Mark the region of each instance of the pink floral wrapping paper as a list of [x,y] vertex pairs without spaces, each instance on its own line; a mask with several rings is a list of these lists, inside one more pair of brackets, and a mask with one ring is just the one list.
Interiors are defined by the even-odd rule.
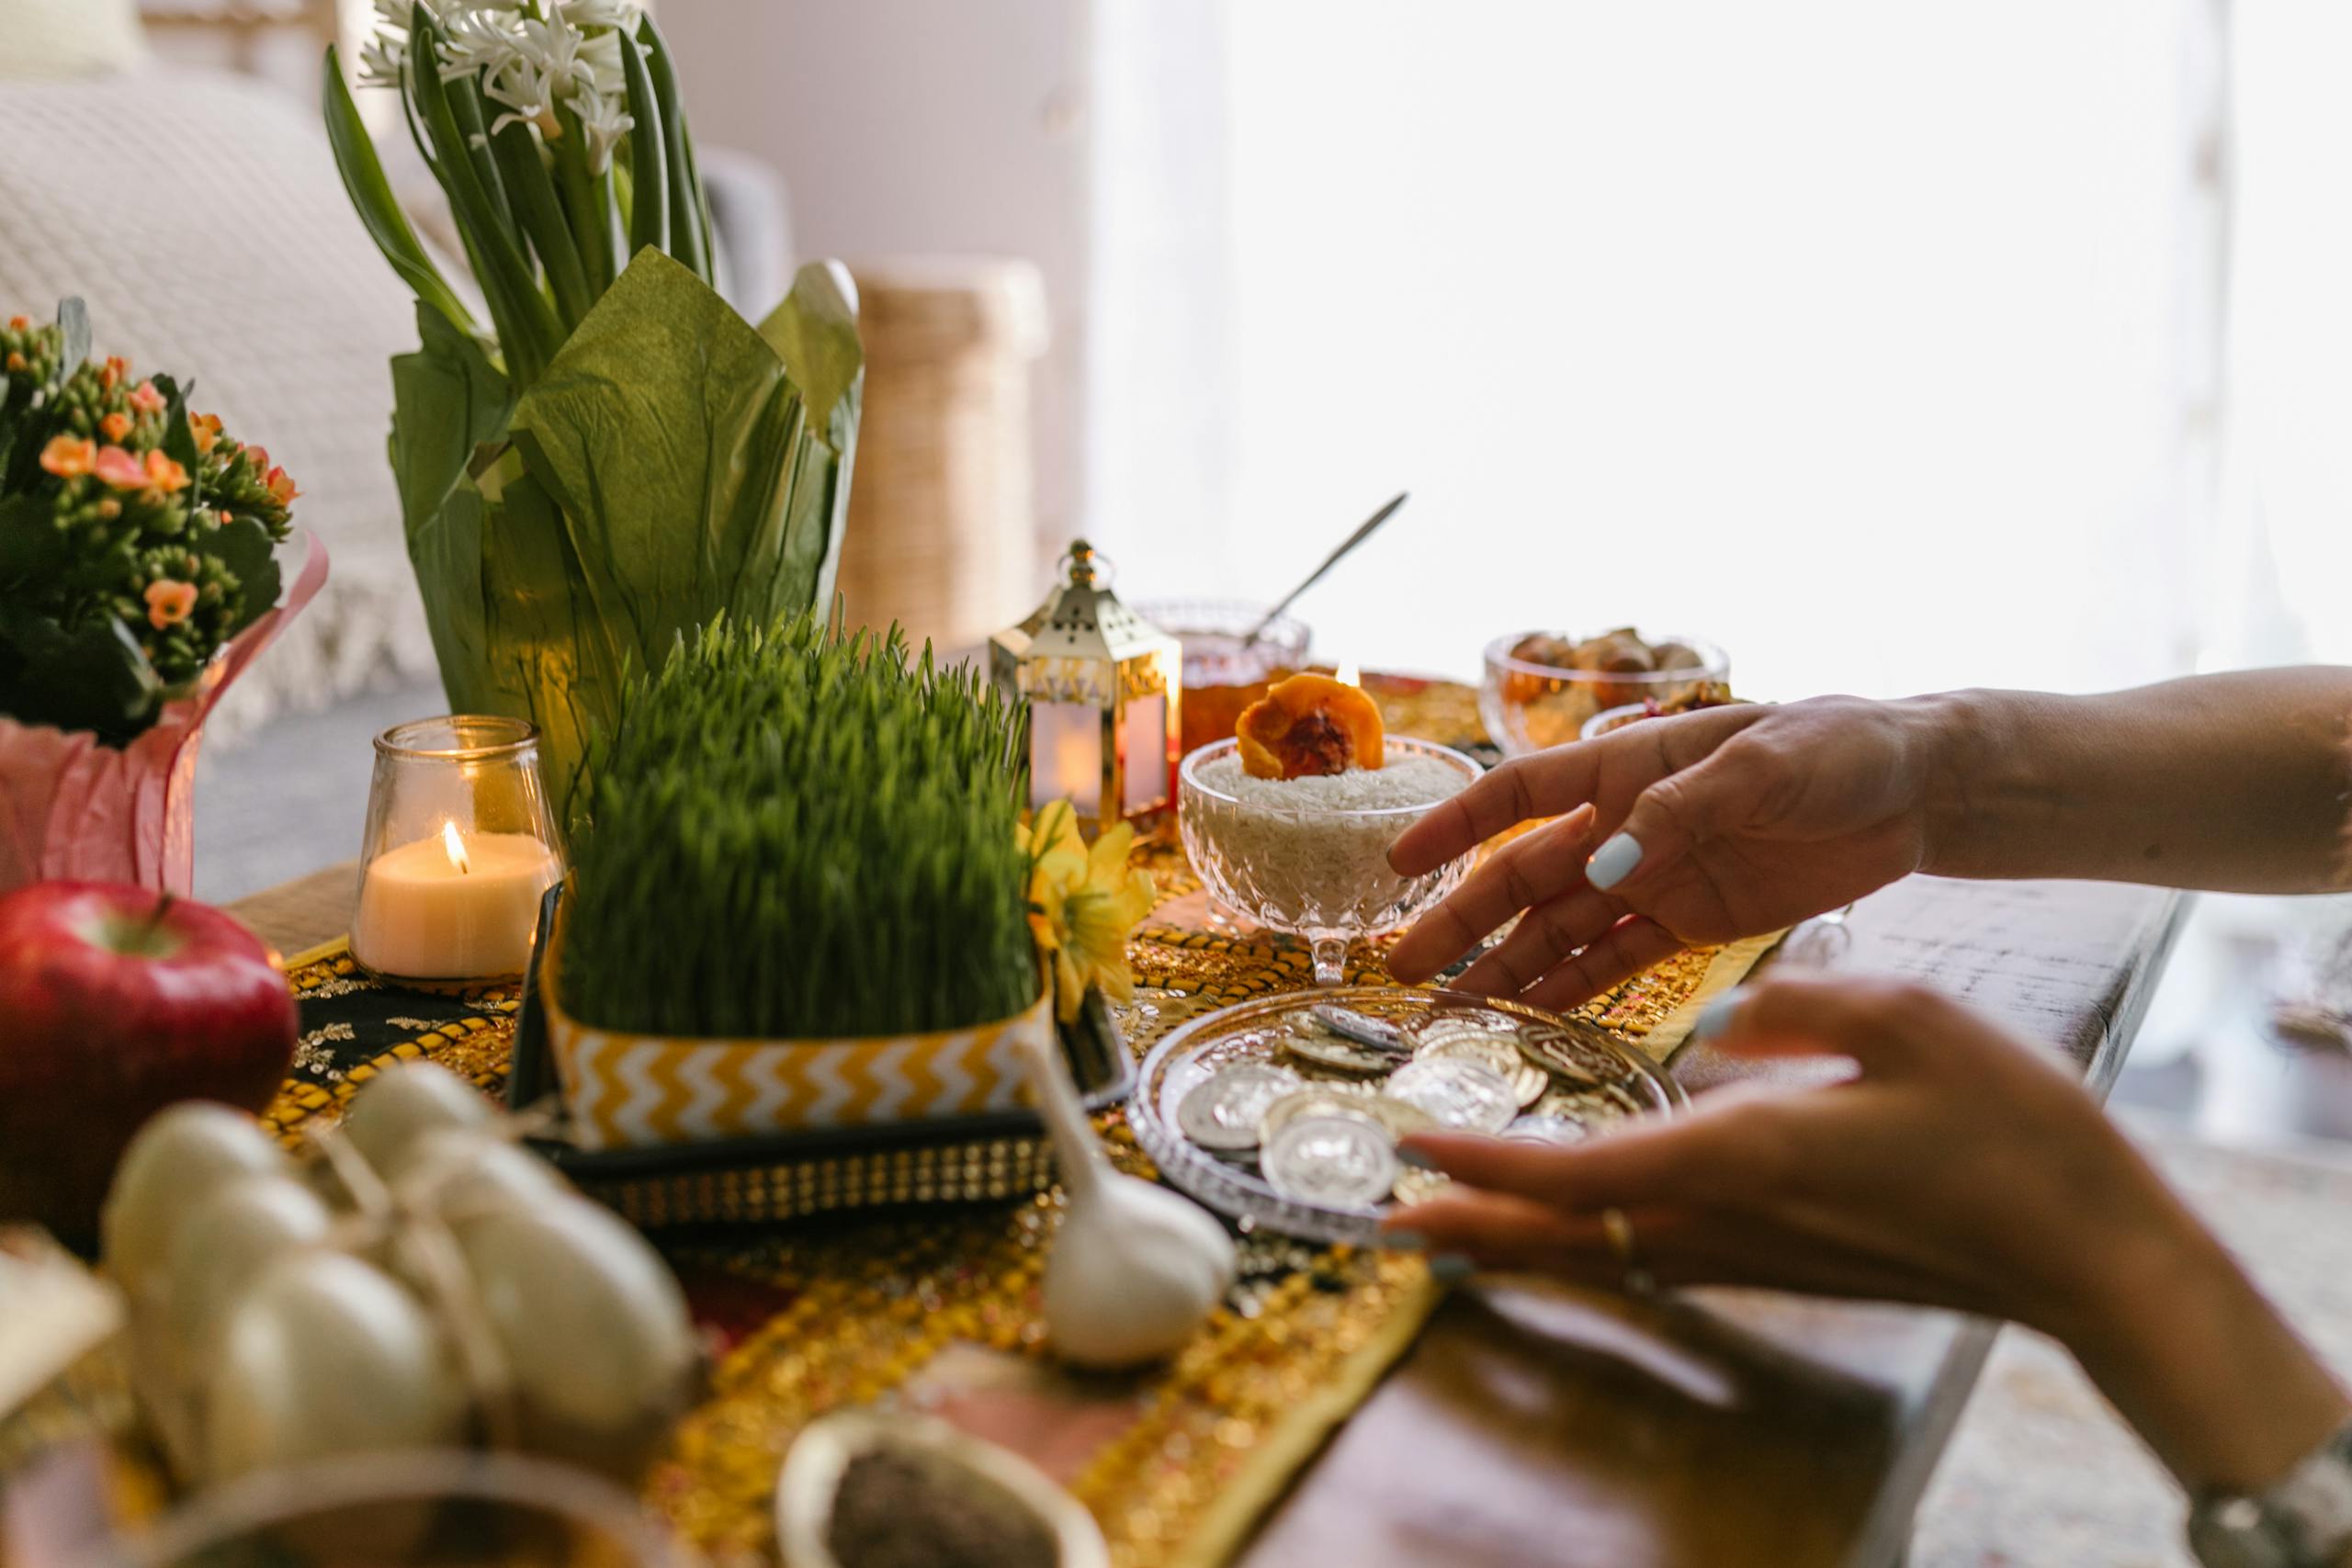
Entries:
[[306,534],[305,561],[278,604],[230,642],[207,668],[194,692],[167,705],[155,725],[125,748],[107,747],[93,733],[23,724],[0,716],[0,895],[38,880],[68,879],[127,882],[183,897],[190,891],[193,845],[193,784],[202,722],[219,698],[322,586],[327,574],[328,552],[315,535]]

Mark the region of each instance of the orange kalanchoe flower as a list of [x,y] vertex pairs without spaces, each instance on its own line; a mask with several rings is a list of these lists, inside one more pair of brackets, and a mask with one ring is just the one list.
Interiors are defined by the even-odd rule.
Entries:
[[153,488],[167,494],[175,493],[187,486],[188,478],[185,468],[160,449],[152,449],[145,454],[144,469],[147,481]]
[[129,435],[132,427],[132,422],[129,415],[119,411],[107,413],[100,423],[101,431],[110,442],[120,443]]
[[53,436],[45,446],[40,459],[40,467],[48,473],[62,479],[93,473],[97,453],[95,442],[65,434]]
[[21,314],[11,316],[8,325],[11,330],[21,332],[29,330],[31,323],[29,318]]
[[290,504],[300,493],[295,483],[282,468],[272,468],[267,474],[266,483],[271,496],[280,506]]
[[129,361],[121,356],[117,355],[107,358],[99,375],[100,387],[107,391],[112,391],[128,377],[130,370]]
[[129,400],[133,409],[141,413],[160,413],[168,406],[165,399],[155,388],[151,380],[143,380],[130,393]]
[[134,490],[145,488],[149,482],[147,471],[138,457],[119,446],[110,445],[98,449],[91,469],[100,479],[117,490]]
[[188,422],[198,452],[208,457],[222,436],[222,423],[217,415],[190,413]]
[[195,584],[169,580],[160,580],[149,584],[144,592],[150,624],[159,631],[187,619],[196,606],[198,591]]

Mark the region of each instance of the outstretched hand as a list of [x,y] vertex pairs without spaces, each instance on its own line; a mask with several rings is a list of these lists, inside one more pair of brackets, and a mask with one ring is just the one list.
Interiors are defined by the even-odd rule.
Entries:
[[2188,1221],[2168,1190],[2068,1074],[2040,1052],[1939,993],[1893,983],[1808,976],[1772,980],[1731,994],[1710,1020],[1709,1044],[1734,1055],[1827,1054],[1853,1058],[1857,1075],[1826,1089],[1726,1089],[1702,1097],[1688,1115],[1642,1123],[1566,1148],[1458,1135],[1415,1135],[1405,1145],[1455,1183],[1388,1220],[1440,1254],[1607,1287],[1622,1283],[1627,1264],[1607,1233],[1606,1211],[1629,1214],[1640,1269],[1662,1284],[1733,1283],[1956,1307],[2064,1330],[2145,1280],[2135,1262],[2149,1237],[2178,1233]]
[[1391,974],[1407,984],[1430,977],[1523,910],[1520,927],[1465,972],[1459,987],[1568,1010],[1683,946],[1769,932],[1843,906],[1922,866],[1928,854],[1926,799],[1937,746],[1932,714],[1914,705],[1829,697],[1781,706],[1740,705],[1646,721],[1501,764],[1399,837],[1388,858],[1401,875],[1424,873],[1528,819],[1558,818],[1500,849],[1408,933],[1388,956]]
[[1715,1091],[1683,1116],[1636,1124],[1566,1148],[1430,1134],[1406,1139],[1408,1155],[1455,1179],[1429,1201],[1394,1212],[1385,1224],[1442,1258],[1607,1288],[1719,1283],[1942,1306],[2026,1322],[2061,1338],[2187,1486],[2253,1491],[2272,1484],[2352,1413],[2345,1392],[2072,1077],[2045,1055],[1947,998],[1912,986],[1813,976],[1773,980],[1721,998],[1706,1020],[1708,1043],[1731,1055],[1826,1054],[1852,1058],[1856,1076],[1826,1089]]

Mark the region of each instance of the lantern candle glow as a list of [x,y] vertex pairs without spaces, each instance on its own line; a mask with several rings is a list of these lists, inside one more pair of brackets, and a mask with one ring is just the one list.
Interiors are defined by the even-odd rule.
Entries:
[[1040,608],[1020,625],[990,639],[991,678],[1023,705],[1028,716],[1031,806],[1066,799],[1088,829],[1163,809],[1169,805],[1181,713],[1181,650],[1179,643],[1129,610],[1109,591],[1107,563],[1081,540],[1063,558],[1069,576]]

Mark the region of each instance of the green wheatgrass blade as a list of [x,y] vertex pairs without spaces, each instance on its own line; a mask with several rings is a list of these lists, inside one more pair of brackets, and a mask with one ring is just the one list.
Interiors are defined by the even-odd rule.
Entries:
[[660,671],[628,678],[613,721],[597,735],[572,861],[576,882],[561,971],[567,1008],[601,1027],[679,1034],[782,1038],[858,1035],[965,1026],[1018,1012],[1035,999],[1039,980],[1024,908],[1028,858],[1013,840],[1018,798],[1014,712],[991,687],[910,660],[903,637],[834,630],[808,614],[767,625],[721,618],[676,642]]

